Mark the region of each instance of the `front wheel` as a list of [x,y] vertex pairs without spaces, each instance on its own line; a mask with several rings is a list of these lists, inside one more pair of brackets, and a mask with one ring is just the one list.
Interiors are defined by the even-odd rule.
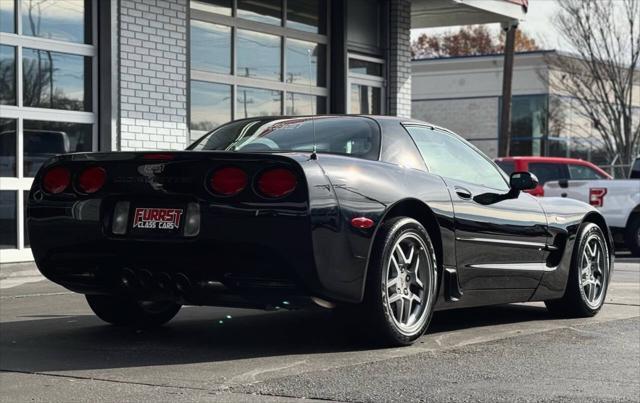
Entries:
[[581,226],[576,243],[564,296],[560,299],[545,301],[547,308],[550,312],[561,316],[576,317],[590,317],[598,313],[604,303],[609,280],[610,266],[610,257],[605,236],[601,228],[593,223],[586,223]]
[[131,299],[105,295],[86,295],[87,302],[92,310],[100,319],[111,324],[119,326],[136,326],[146,328],[160,326],[172,319],[178,312],[182,306],[170,301],[139,301]]
[[409,345],[424,333],[431,319],[437,291],[437,265],[435,251],[430,237],[425,228],[416,220],[404,217],[391,219],[383,224],[376,238],[367,278],[364,307],[370,319],[377,340],[391,345]]

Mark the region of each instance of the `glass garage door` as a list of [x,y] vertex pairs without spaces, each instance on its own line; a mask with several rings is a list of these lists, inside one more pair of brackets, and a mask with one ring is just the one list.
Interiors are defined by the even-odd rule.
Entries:
[[325,113],[329,94],[327,86],[328,42],[327,26],[328,0],[190,0],[190,61],[191,71],[190,94],[190,126],[192,141],[206,132],[230,120],[249,117],[273,115],[304,115]]
[[97,146],[96,115],[97,100],[96,81],[97,60],[96,56],[95,3],[91,0],[0,0],[0,263],[31,260],[29,237],[25,227],[25,202],[34,176],[43,162],[55,154],[95,150]]

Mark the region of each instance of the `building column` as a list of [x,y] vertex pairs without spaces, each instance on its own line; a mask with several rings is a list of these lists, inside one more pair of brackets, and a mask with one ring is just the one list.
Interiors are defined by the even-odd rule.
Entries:
[[390,0],[389,9],[389,37],[387,73],[388,81],[387,86],[388,110],[388,114],[403,117],[411,117],[411,53],[410,49],[411,9],[411,0]]
[[120,0],[119,42],[120,132],[118,148],[122,150],[184,149],[188,145],[187,104],[188,77],[187,72],[187,54],[188,0]]

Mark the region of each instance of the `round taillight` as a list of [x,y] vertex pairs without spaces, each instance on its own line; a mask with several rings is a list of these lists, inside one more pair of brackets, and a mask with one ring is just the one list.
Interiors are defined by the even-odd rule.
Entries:
[[105,183],[106,179],[106,172],[103,168],[99,167],[91,167],[86,169],[82,172],[78,178],[78,187],[82,192],[87,193],[94,193],[101,189]]
[[43,178],[42,185],[45,191],[52,194],[57,194],[63,192],[68,186],[70,182],[70,173],[68,169],[63,167],[55,167],[46,172]]
[[210,180],[210,187],[215,193],[226,196],[231,196],[237,194],[245,188],[247,184],[247,174],[242,169],[234,167],[225,167],[214,172]]
[[276,168],[265,171],[258,179],[257,184],[258,191],[263,195],[272,198],[277,198],[282,197],[294,191],[297,184],[297,178],[290,170],[282,168]]

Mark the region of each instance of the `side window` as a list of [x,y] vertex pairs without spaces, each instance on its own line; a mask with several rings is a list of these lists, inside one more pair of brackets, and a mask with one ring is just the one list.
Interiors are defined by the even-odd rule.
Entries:
[[546,163],[529,163],[528,168],[529,172],[535,174],[539,181],[541,185],[549,181],[556,181],[562,179],[568,179],[569,177],[567,166],[562,164]]
[[408,131],[414,140],[424,159],[429,171],[444,177],[467,182],[498,190],[509,190],[506,180],[496,167],[482,154],[453,135],[422,126],[407,126]]
[[604,177],[596,171],[590,167],[581,165],[568,165],[568,167],[571,179],[576,180],[584,180],[603,179]]

